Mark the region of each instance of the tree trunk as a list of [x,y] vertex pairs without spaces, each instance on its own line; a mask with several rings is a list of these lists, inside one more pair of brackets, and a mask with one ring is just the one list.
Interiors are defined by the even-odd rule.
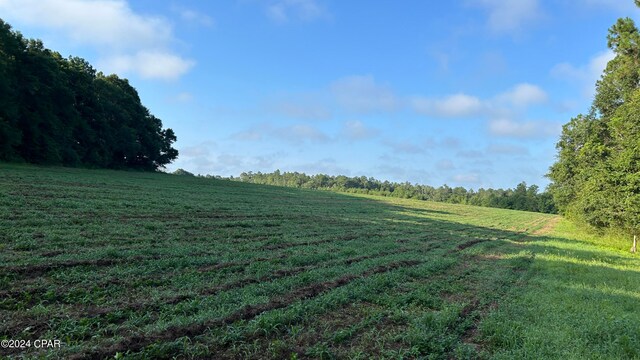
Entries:
[[636,253],[636,235],[634,235],[633,244],[632,248],[631,246],[631,251],[632,253]]

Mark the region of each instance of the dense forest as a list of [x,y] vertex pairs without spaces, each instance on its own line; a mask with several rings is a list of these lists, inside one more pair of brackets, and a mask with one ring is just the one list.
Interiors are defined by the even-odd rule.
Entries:
[[[610,28],[607,38],[608,47],[614,52],[615,58],[609,62],[596,86],[596,93],[590,111],[577,116],[564,126],[558,146],[558,160],[551,168],[549,175],[552,182],[550,189],[560,212],[570,218],[588,224],[597,229],[621,231],[635,236],[640,222],[640,32],[631,18],[623,18]],[[636,5],[640,6],[640,1],[636,0]]]
[[23,161],[31,163],[123,169],[157,170],[175,159],[179,153],[171,146],[177,139],[172,129],[163,129],[161,120],[152,115],[147,108],[142,105],[137,92],[126,79],[98,72],[84,59],[76,57],[63,58],[60,54],[44,47],[42,41],[25,38],[0,19],[0,161]]
[[[381,181],[371,177],[349,177],[342,175],[334,176],[322,174],[312,175],[296,172],[281,172],[277,170],[272,173],[251,172],[243,173],[237,178],[232,179],[244,182],[302,188],[332,190],[346,192],[372,194],[385,196],[461,204],[549,213],[555,213],[556,209],[551,194],[544,192],[539,192],[538,186],[534,185],[528,186],[523,182],[519,184],[513,189],[490,189],[468,190],[462,187],[452,188],[446,185],[436,188],[426,185],[412,184],[408,182],[400,183],[385,181]],[[191,174],[179,168],[174,174],[185,175]]]

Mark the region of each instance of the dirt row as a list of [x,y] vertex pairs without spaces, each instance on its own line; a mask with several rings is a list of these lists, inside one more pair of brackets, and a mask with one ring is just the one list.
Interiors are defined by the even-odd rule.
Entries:
[[71,358],[77,359],[86,358],[98,358],[113,357],[116,353],[128,351],[136,352],[153,343],[160,341],[169,341],[186,336],[191,337],[201,335],[210,329],[227,325],[242,320],[250,320],[265,312],[286,307],[297,301],[310,299],[329,291],[348,284],[355,280],[368,277],[376,274],[388,272],[398,268],[419,265],[421,261],[400,261],[391,264],[378,266],[357,275],[345,275],[335,280],[317,283],[295,290],[285,295],[278,296],[263,304],[248,305],[226,317],[188,326],[174,326],[155,334],[130,336],[111,346],[77,355]]

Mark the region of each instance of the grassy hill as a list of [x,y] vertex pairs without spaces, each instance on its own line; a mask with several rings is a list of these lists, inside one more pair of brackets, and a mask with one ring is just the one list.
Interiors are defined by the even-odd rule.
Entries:
[[1,164],[0,169],[0,339],[59,339],[61,348],[0,348],[0,357],[97,358],[353,358],[626,358],[640,357],[640,280],[640,260],[628,252],[628,244],[584,235],[563,219],[553,215],[389,198],[339,194],[161,174],[42,167]]

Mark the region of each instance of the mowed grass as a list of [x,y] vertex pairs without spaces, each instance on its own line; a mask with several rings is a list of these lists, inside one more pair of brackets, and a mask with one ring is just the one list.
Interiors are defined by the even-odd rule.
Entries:
[[0,339],[61,339],[60,349],[0,349],[0,357],[69,358],[364,358],[622,358],[639,356],[640,315],[635,305],[640,297],[639,261],[626,250],[627,245],[578,234],[570,224],[552,215],[418,201],[301,190],[161,174],[73,169],[0,164]]

